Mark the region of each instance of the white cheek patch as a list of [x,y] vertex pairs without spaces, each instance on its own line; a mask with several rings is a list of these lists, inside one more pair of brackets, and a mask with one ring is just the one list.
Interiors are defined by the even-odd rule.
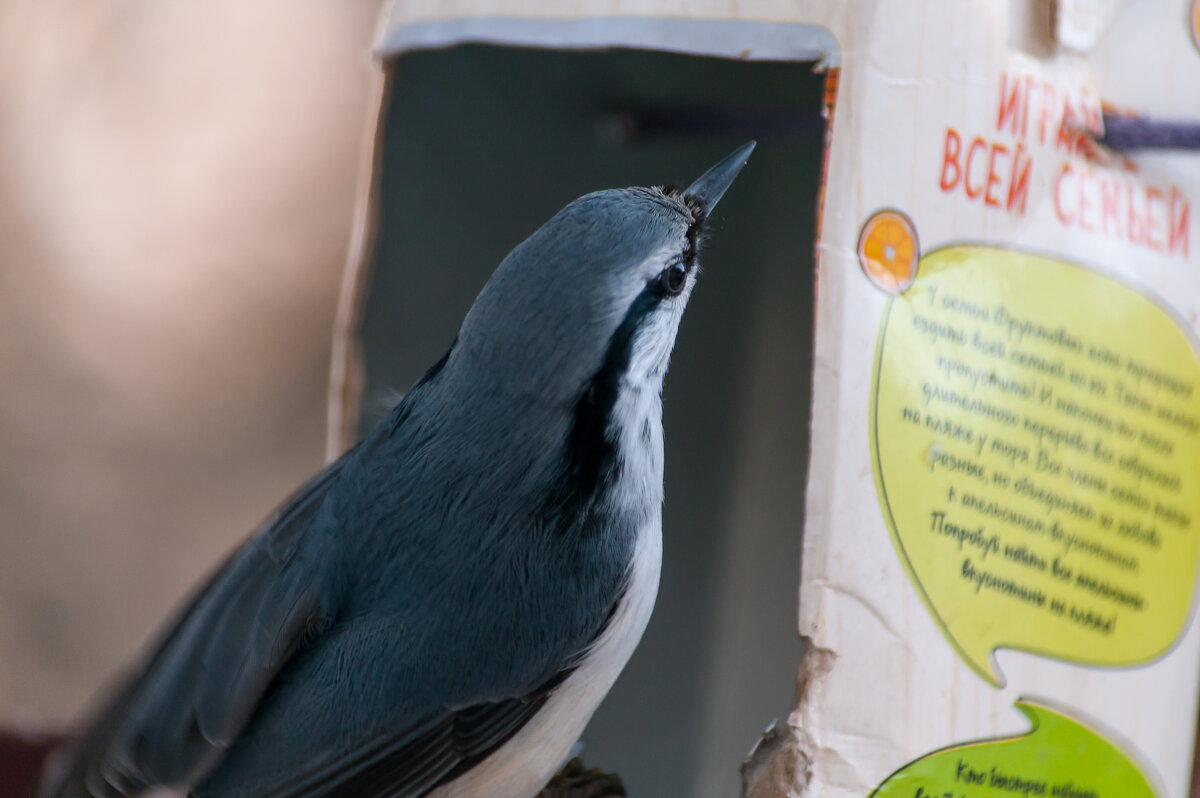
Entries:
[[625,378],[631,387],[656,393],[661,387],[682,313],[671,305],[682,299],[682,295],[666,301],[642,322],[633,343],[629,367]]

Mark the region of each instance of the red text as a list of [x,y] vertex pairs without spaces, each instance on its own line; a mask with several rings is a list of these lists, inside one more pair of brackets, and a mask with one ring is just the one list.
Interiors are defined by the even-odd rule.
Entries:
[[967,143],[954,127],[947,127],[939,185],[942,191],[948,193],[957,191],[960,186],[969,200],[981,201],[987,206],[1021,214],[1026,210],[1032,161],[1023,144],[1019,143],[1014,147],[975,136]]
[[1103,132],[1101,109],[1097,100],[1085,91],[1073,91],[1033,76],[1004,73],[1002,77],[996,124],[996,130],[1024,141],[1033,136],[1041,144],[1050,143],[1062,151],[1075,152],[1085,131],[1098,136]]
[[1155,251],[1188,258],[1190,245],[1190,201],[1175,185],[1166,188],[1147,185],[1114,173],[1097,172],[1083,165],[1064,163],[1056,175],[1052,189],[1056,214],[1062,224],[1088,232],[1124,240]]

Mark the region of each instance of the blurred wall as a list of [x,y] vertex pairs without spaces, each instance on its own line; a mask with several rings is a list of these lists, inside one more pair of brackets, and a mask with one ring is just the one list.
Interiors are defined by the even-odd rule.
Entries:
[[330,334],[337,291],[346,252],[372,72],[368,49],[380,0],[0,0],[0,724],[54,724],[74,716],[97,686],[131,655],[185,591],[321,462]]

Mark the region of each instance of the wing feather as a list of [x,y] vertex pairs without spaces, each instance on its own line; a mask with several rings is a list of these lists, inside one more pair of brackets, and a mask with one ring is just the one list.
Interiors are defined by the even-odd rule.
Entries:
[[[450,781],[487,757],[515,735],[543,706],[553,690],[563,680],[561,675],[528,696],[478,704],[457,710],[443,710],[402,733],[378,736],[303,771],[290,773],[281,779],[247,785],[238,798],[268,794],[281,798],[417,798]],[[194,798],[211,798],[227,794],[223,787],[202,786],[192,793]]]

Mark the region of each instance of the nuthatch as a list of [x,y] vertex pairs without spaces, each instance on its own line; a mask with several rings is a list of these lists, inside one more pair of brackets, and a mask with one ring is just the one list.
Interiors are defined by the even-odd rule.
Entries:
[[534,795],[558,768],[631,655],[651,615],[660,577],[663,462],[661,389],[682,314],[696,281],[698,241],[707,217],[750,156],[752,141],[717,164],[687,189],[632,188],[591,193],[568,205],[504,259],[471,307],[452,346],[367,438],[299,491],[205,585],[140,667],[100,710],[44,793],[51,796],[133,796],[159,785],[184,788],[198,798],[445,796],[524,798]]

